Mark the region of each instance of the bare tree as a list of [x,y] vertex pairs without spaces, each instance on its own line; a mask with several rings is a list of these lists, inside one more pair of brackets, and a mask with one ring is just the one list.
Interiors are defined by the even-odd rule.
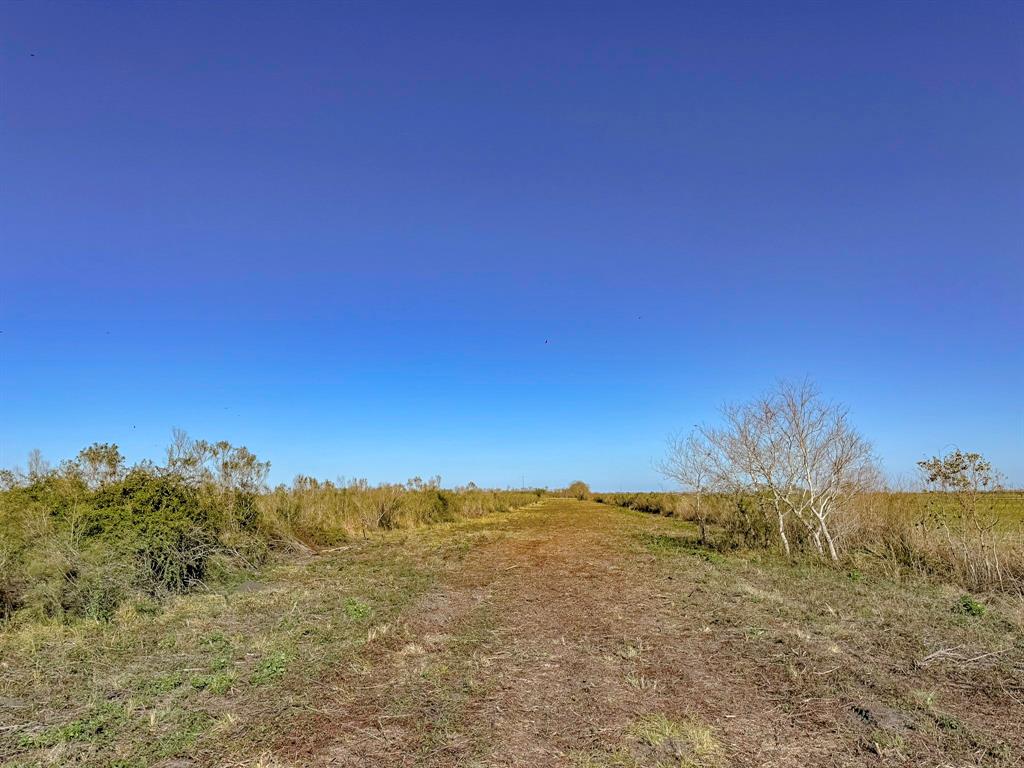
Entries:
[[718,427],[700,427],[698,444],[703,445],[713,483],[740,490],[767,500],[782,549],[788,555],[792,552],[788,529],[791,521],[805,532],[819,554],[838,561],[838,550],[833,519],[846,510],[852,498],[870,487],[877,475],[870,444],[850,425],[845,407],[823,400],[812,383],[805,381],[799,384],[782,382],[772,391],[747,403],[728,405],[723,410],[724,424]]
[[776,427],[778,434],[776,445],[787,484],[783,489],[783,501],[807,529],[819,553],[826,551],[832,561],[839,560],[831,520],[834,515],[845,510],[853,496],[868,489],[877,476],[871,445],[849,424],[847,409],[837,404],[823,401],[811,382],[805,381],[801,384],[781,383],[772,399],[778,414]]
[[35,448],[30,451],[28,457],[28,477],[33,481],[41,480],[50,473],[50,464],[43,456],[39,449]]
[[742,501],[744,494],[765,496],[775,517],[776,527],[783,551],[788,556],[791,552],[786,522],[790,511],[784,501],[784,489],[793,481],[780,463],[779,437],[777,433],[777,412],[767,397],[746,404],[728,405],[723,410],[725,426],[715,429],[705,429],[704,433],[709,442],[716,447],[720,456],[720,475],[726,483],[736,489],[733,494]]
[[676,481],[685,490],[691,491],[694,504],[694,515],[699,527],[699,539],[701,543],[706,542],[706,507],[703,503],[703,497],[715,481],[719,463],[714,454],[714,449],[700,429],[696,429],[685,436],[678,435],[669,439],[667,456],[658,466],[659,471],[666,477]]

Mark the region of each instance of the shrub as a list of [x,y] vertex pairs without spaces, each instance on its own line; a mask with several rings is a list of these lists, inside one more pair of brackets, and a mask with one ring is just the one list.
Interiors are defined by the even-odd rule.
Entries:
[[566,495],[579,500],[586,500],[590,498],[591,494],[589,487],[585,482],[577,480],[569,485],[565,492]]
[[677,515],[682,505],[681,500],[681,494],[648,492],[650,493],[617,493],[597,494],[593,496],[593,500],[645,513],[666,516],[672,516]]
[[450,521],[504,511],[533,502],[544,492],[534,491],[493,491],[472,487],[450,490],[440,488],[438,479],[424,482],[416,478],[403,485],[391,484],[374,487],[360,480],[341,485],[298,476],[290,488],[280,486],[261,498],[258,528],[268,539],[280,546],[306,548],[334,545],[351,537],[368,535],[375,530],[413,527]]
[[208,509],[200,501],[198,493],[174,475],[153,472],[145,468],[138,468],[131,471],[124,480],[104,487],[97,494],[92,509],[81,522],[83,535],[104,538],[111,548],[122,551],[136,563],[139,586],[153,590],[180,592],[203,578],[209,556],[216,550],[216,532]]
[[979,602],[970,595],[966,594],[961,596],[957,602],[956,607],[957,612],[965,614],[970,616],[979,617],[985,614],[986,610],[985,605]]
[[1024,509],[1024,498],[1018,494],[990,492],[976,503],[987,507],[984,525],[976,525],[976,517],[963,517],[955,498],[944,494],[884,492],[861,497],[844,538],[850,550],[867,552],[882,562],[894,576],[904,571],[936,577],[972,590],[996,590],[1019,594],[1024,593],[1024,528],[1013,521],[1015,509]]
[[266,560],[271,546],[312,549],[378,530],[426,525],[506,510],[535,501],[542,492],[484,490],[474,486],[453,490],[441,489],[440,478],[374,486],[362,481],[336,485],[304,477],[270,492],[262,485],[268,465],[243,448],[192,440],[177,431],[166,468],[144,463],[126,470],[116,445],[95,444],[54,472],[36,455],[30,476],[4,471],[0,483],[0,622],[19,614],[29,617],[110,619],[124,600],[133,595],[157,600],[166,593],[183,592],[211,578],[223,578],[242,568],[253,568]]

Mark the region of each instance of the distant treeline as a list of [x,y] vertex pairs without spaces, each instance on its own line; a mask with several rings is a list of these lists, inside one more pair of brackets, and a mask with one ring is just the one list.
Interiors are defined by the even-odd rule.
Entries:
[[36,618],[111,617],[128,596],[159,597],[202,587],[208,582],[261,565],[273,550],[312,550],[379,530],[426,525],[511,509],[536,501],[545,491],[502,491],[468,487],[444,490],[438,478],[372,486],[364,480],[334,483],[298,476],[291,486],[266,487],[269,466],[245,448],[193,439],[178,431],[162,465],[147,461],[129,467],[115,444],[95,444],[52,469],[35,452],[25,473],[0,470],[0,621],[19,615]]

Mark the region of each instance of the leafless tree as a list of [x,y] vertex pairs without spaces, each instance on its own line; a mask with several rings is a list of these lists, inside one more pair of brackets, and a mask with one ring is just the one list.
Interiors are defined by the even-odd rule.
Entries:
[[28,456],[28,476],[33,482],[44,478],[50,471],[50,464],[43,456],[40,449],[36,448],[31,450]]
[[669,438],[667,457],[657,466],[662,475],[675,481],[685,490],[689,491],[692,495],[694,506],[694,514],[699,527],[699,538],[702,543],[706,541],[706,531],[707,515],[703,497],[715,481],[719,463],[714,454],[714,449],[700,429],[696,429],[685,436],[679,435]]
[[774,390],[749,402],[725,406],[723,410],[723,425],[716,427],[699,427],[697,444],[704,446],[714,484],[743,489],[749,493],[767,499],[783,551],[788,555],[792,551],[788,529],[791,522],[804,530],[820,555],[838,560],[838,550],[833,519],[845,511],[854,496],[868,489],[878,476],[870,444],[851,426],[845,407],[822,399],[812,383],[805,381],[801,383],[780,382]]
[[877,477],[876,467],[870,445],[849,423],[847,410],[842,406],[822,400],[815,387],[806,381],[801,384],[782,383],[771,399],[774,408],[778,413],[776,425],[780,463],[788,483],[781,489],[784,503],[807,529],[819,553],[827,552],[832,561],[839,559],[831,521],[833,516],[845,510],[853,496],[866,491]]

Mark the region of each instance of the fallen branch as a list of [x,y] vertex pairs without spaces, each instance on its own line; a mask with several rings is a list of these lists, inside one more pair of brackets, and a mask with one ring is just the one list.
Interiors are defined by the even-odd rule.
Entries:
[[923,659],[917,662],[917,666],[925,666],[932,662],[947,660],[962,665],[976,662],[988,658],[1000,655],[1011,649],[1002,649],[971,656],[966,656],[954,652],[963,647],[959,645],[952,647],[938,650],[927,656]]

